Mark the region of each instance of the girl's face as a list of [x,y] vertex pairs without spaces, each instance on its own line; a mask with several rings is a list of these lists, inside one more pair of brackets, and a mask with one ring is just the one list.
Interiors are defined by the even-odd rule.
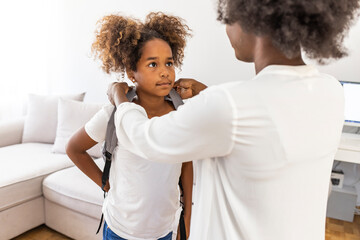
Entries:
[[134,79],[137,86],[137,90],[150,95],[160,96],[164,96],[168,95],[174,84],[175,78],[175,69],[173,65],[173,57],[171,49],[167,42],[163,40],[159,39],[154,39],[145,43],[143,47],[141,57],[137,63],[136,67],[137,71],[130,74]]

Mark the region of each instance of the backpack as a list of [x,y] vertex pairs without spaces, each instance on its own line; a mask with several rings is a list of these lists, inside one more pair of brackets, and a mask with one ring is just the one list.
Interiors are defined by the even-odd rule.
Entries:
[[[114,121],[114,117],[116,110],[116,106],[112,113],[108,122],[106,133],[105,142],[102,151],[103,158],[105,162],[105,165],[103,170],[102,179],[102,189],[104,192],[104,198],[106,197],[106,193],[104,189],[106,183],[109,178],[109,173],[111,165],[112,157],[114,150],[117,145],[118,141],[116,134]],[[173,88],[169,93],[169,95],[165,96],[165,100],[171,101],[176,110],[183,103],[182,99],[180,96]],[[184,210],[182,209],[179,222],[179,225],[181,240],[186,240],[186,233],[184,221]],[[131,103],[136,95],[136,88],[131,88],[126,95],[126,96]],[[181,199],[183,195],[183,189],[180,177],[179,179],[179,185],[181,192]],[[103,219],[103,214],[102,214],[97,232],[98,233],[101,227]],[[180,200],[181,205],[183,209],[184,207],[182,202],[180,198]]]

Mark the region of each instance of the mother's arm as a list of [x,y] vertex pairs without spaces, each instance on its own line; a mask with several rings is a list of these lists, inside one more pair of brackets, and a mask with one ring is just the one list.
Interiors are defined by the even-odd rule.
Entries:
[[184,162],[213,157],[226,155],[231,151],[233,144],[233,117],[234,107],[230,98],[226,91],[218,87],[209,88],[198,95],[188,100],[186,104],[179,107],[179,109],[161,117],[148,118],[145,111],[141,106],[127,102],[126,95],[127,85],[117,83],[112,85],[112,89],[109,93],[109,99],[113,98],[113,102],[117,105],[117,110],[115,116],[115,122],[117,135],[120,142],[130,151],[150,160],[161,162]]
[[181,78],[175,82],[173,87],[178,93],[181,97],[183,99],[187,99],[197,95],[203,90],[207,88],[208,87],[204,84],[194,79],[188,78]]

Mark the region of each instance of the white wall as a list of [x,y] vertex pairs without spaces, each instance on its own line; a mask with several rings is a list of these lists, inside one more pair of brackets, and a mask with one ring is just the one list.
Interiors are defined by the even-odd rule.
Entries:
[[47,12],[42,10],[46,4],[46,0],[34,0],[32,1],[18,0],[12,1],[0,1],[0,120],[10,116],[16,116],[22,114],[23,97],[29,92],[45,93],[47,90],[47,70],[46,61],[47,49],[46,26]]
[[[188,24],[193,30],[193,36],[189,41],[182,70],[176,77],[192,77],[211,85],[227,81],[248,79],[254,77],[254,69],[252,64],[242,63],[237,61],[225,33],[225,26],[216,21],[216,0],[192,0],[172,1],[154,0],[150,1],[142,0],[125,1],[113,0],[102,1],[88,0],[63,0],[58,2],[59,6],[55,6],[54,12],[58,18],[54,19],[56,28],[54,29],[59,39],[52,48],[55,54],[51,56],[51,63],[48,76],[51,81],[51,92],[65,92],[70,90],[87,91],[87,101],[106,101],[105,91],[110,80],[115,80],[114,76],[110,78],[101,71],[99,62],[95,62],[90,56],[90,47],[93,40],[96,21],[106,14],[117,12],[143,19],[149,11],[162,11],[180,16],[186,20]],[[350,56],[326,66],[319,66],[322,71],[332,74],[339,79],[354,81],[360,81],[360,34],[360,21],[352,30],[346,44],[349,48]],[[316,63],[309,61],[312,65]]]
[[233,52],[225,33],[225,27],[216,20],[216,2],[207,0],[196,0],[170,1],[154,0],[150,1],[142,0],[125,1],[113,0],[104,1],[86,0],[62,0],[53,5],[53,10],[58,19],[54,20],[54,28],[51,36],[55,40],[49,58],[51,63],[48,75],[51,85],[51,92],[65,92],[70,90],[87,91],[87,101],[106,101],[106,90],[109,82],[115,80],[116,76],[108,77],[100,68],[100,63],[93,60],[90,53],[91,44],[94,39],[94,34],[96,21],[106,14],[119,12],[142,19],[151,11],[161,11],[182,17],[193,31],[193,36],[188,42],[185,54],[184,64],[181,71],[176,77],[191,77],[202,81],[209,85],[233,79],[247,79],[254,76],[254,70],[250,64],[239,63],[235,60]]
[[[189,41],[186,49],[184,64],[181,71],[176,77],[190,77],[195,78],[209,85],[236,80],[245,80],[254,77],[254,68],[252,64],[244,63],[237,61],[225,33],[225,26],[216,21],[216,0],[184,0],[180,1],[150,0],[106,0],[102,1],[94,0],[31,0],[16,0],[12,1],[2,1],[0,8],[1,14],[6,16],[1,18],[1,51],[8,51],[10,58],[6,57],[1,60],[0,82],[11,81],[15,84],[4,84],[0,86],[0,93],[9,93],[19,86],[18,82],[26,79],[27,83],[18,94],[23,94],[27,91],[42,93],[70,93],[86,91],[87,95],[85,100],[91,102],[107,102],[106,95],[107,84],[111,81],[116,80],[116,76],[107,76],[100,68],[100,63],[93,60],[90,53],[91,44],[94,39],[95,24],[103,15],[119,12],[142,19],[151,11],[160,11],[180,16],[186,20],[188,24],[193,30],[193,36]],[[360,81],[360,20],[350,32],[350,37],[345,41],[350,51],[349,57],[326,66],[320,66],[320,70],[334,75],[339,79],[351,81]],[[16,50],[30,49],[28,56],[20,58]],[[13,46],[14,40],[19,48],[12,49],[8,46]],[[11,78],[3,77],[4,68]],[[17,22],[15,31],[10,25]],[[43,37],[38,40],[37,36],[46,36],[45,41]],[[24,38],[19,38],[20,33],[24,33]]]

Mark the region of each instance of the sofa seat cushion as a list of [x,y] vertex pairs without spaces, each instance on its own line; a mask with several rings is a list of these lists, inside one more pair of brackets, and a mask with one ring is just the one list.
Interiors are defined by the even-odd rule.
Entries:
[[[43,182],[43,193],[45,198],[50,201],[93,218],[99,219],[101,216],[101,211],[103,200],[103,192],[99,186],[98,186],[75,166],[73,167],[56,172],[46,177]],[[104,164],[102,159],[94,160],[102,170]]]
[[51,153],[52,144],[34,143],[27,143],[21,144],[12,145],[0,148],[0,162],[1,166],[0,171],[0,211],[19,204],[42,195],[42,190],[41,186],[43,178],[47,175],[53,172],[73,165],[70,159],[64,154],[55,154]]

